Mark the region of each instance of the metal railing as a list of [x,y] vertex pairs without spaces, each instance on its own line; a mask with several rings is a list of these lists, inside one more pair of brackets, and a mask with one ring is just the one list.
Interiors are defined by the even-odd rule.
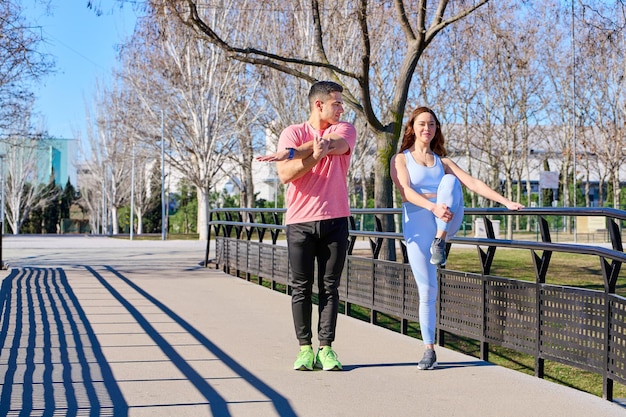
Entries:
[[[486,237],[456,237],[449,240],[448,251],[451,244],[471,245],[477,247],[482,273],[476,273],[439,269],[439,287],[437,329],[437,344],[444,345],[446,332],[476,340],[481,343],[481,358],[488,361],[489,345],[501,346],[535,357],[535,376],[544,378],[544,361],[550,360],[601,375],[603,380],[602,397],[612,402],[614,382],[626,384],[626,298],[615,293],[622,263],[626,261],[620,231],[620,223],[626,220],[626,212],[614,209],[568,208],[530,208],[517,211],[502,209],[465,209],[466,217],[483,217]],[[402,234],[382,231],[378,215],[401,215],[400,209],[354,209],[351,218],[350,245],[339,294],[349,315],[353,304],[370,309],[370,322],[377,323],[377,312],[394,316],[401,321],[400,331],[406,335],[409,322],[418,322],[418,292],[407,258]],[[280,283],[290,294],[287,248],[280,236],[285,227],[282,219],[285,209],[254,209],[230,208],[214,210],[210,213],[207,249],[207,266],[212,227],[215,233],[215,265],[228,273],[250,280],[254,277],[260,285],[267,281],[274,290]],[[570,253],[598,257],[604,287],[602,291],[546,283],[553,252]],[[611,247],[573,243],[553,243],[547,216],[600,216],[605,218]],[[506,277],[490,275],[497,247],[531,251],[535,281],[516,279],[514,270]],[[512,216],[535,216],[541,241],[496,239],[490,216],[504,218]],[[399,261],[378,259],[383,242],[390,239],[399,243],[402,255]],[[355,217],[374,216],[374,231],[357,230]],[[362,255],[363,250],[354,251],[357,238],[368,239],[370,254]],[[264,242],[269,235],[271,242]]]

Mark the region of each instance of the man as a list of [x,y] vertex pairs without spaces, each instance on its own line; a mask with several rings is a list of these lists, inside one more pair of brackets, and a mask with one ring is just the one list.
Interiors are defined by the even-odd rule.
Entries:
[[[295,370],[311,370],[315,367],[325,370],[341,370],[342,366],[331,346],[335,336],[339,300],[338,289],[347,251],[348,239],[348,219],[350,212],[346,179],[352,151],[356,141],[356,132],[353,125],[339,121],[343,110],[342,88],[339,84],[328,81],[314,83],[309,92],[310,117],[307,122],[287,127],[281,134],[276,154],[259,157],[260,161],[276,161],[279,178],[284,185],[288,183],[286,220],[288,249],[292,280],[292,311],[296,335],[300,346],[300,352],[294,364]],[[318,308],[319,320],[318,329],[319,351],[314,353],[312,343],[312,293],[316,260],[317,267],[319,303]]]

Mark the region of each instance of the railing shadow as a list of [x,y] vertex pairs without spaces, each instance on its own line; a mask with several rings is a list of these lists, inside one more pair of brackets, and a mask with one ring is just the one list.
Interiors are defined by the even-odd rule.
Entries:
[[34,414],[46,416],[59,415],[73,416],[80,415],[105,415],[128,416],[128,406],[104,356],[95,334],[62,269],[36,268],[13,269],[3,281],[0,290],[0,321],[0,373],[2,380],[0,399],[0,415],[15,415],[26,416]]
[[[25,416],[34,415],[51,416],[55,415],[128,416],[130,408],[126,401],[87,316],[71,286],[62,268],[33,268],[14,269],[2,282],[0,290],[0,416],[13,415]],[[107,292],[123,307],[163,353],[205,399],[212,415],[230,417],[229,403],[176,349],[139,309],[111,283],[111,277],[106,278],[92,267],[84,266]],[[249,386],[262,393],[280,416],[293,417],[297,415],[288,400],[239,363],[181,317],[114,268],[106,265],[105,270],[142,296],[176,323]]]
[[[248,384],[252,386],[266,397],[272,404],[278,415],[288,417],[297,415],[286,398],[273,389],[216,345],[203,334],[173,311],[111,266],[105,266],[106,269],[159,309],[214,355],[226,366]],[[213,415],[226,416],[231,415],[228,409],[228,404],[219,394],[173,347],[150,323],[140,311],[128,300],[123,296],[100,274],[92,268],[87,266],[87,270],[95,276],[99,281],[113,296],[119,302],[124,306],[146,333],[158,346],[168,358],[185,376],[208,401]]]

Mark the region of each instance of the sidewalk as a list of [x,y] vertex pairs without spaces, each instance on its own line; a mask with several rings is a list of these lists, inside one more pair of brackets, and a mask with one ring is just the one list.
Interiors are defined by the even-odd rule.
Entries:
[[0,415],[17,415],[30,409],[30,415],[54,415],[177,416],[326,416],[375,417],[423,415],[449,417],[626,416],[626,409],[613,402],[438,347],[439,369],[421,372],[415,368],[422,352],[421,341],[341,315],[338,322],[338,338],[334,345],[344,366],[344,372],[298,372],[291,369],[298,349],[292,326],[289,297],[201,265],[207,242],[187,241],[133,241],[96,237],[4,237],[3,257],[11,269],[0,272],[3,279],[0,324]]

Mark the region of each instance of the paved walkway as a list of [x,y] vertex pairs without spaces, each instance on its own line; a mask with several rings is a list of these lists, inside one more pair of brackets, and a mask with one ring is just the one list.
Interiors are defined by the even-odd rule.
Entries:
[[2,272],[0,323],[0,416],[54,415],[175,416],[329,416],[447,416],[515,417],[556,416],[626,416],[626,409],[597,397],[497,366],[439,347],[440,368],[433,371],[416,371],[416,365],[422,351],[420,341],[342,315],[338,321],[338,339],[334,345],[345,367],[344,372],[296,372],[291,369],[297,350],[291,322],[289,297],[212,269],[201,268],[206,243],[193,241],[132,241],[95,237],[4,237],[2,254],[10,269]]

